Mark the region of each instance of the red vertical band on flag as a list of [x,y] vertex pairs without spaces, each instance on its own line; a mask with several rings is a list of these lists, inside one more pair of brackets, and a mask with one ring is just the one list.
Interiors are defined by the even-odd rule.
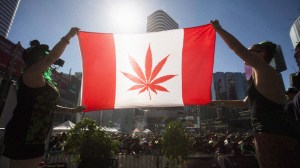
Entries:
[[197,27],[184,29],[184,43],[182,53],[182,91],[183,101],[185,105],[189,105],[206,104],[211,101],[211,95],[210,91],[213,67],[214,56],[215,42],[216,35],[214,30],[210,23],[207,25],[199,26]]
[[116,91],[115,87],[116,83],[116,63],[115,48],[113,34],[94,33],[84,32],[79,32],[78,36],[79,40],[82,58],[83,70],[82,104],[87,106],[85,111],[92,111],[102,109],[114,109]]

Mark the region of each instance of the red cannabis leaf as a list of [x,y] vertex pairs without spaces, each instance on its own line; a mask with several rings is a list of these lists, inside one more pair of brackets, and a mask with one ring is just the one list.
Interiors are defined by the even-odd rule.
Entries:
[[163,59],[155,66],[153,70],[152,69],[152,54],[151,50],[150,45],[150,43],[146,54],[145,63],[145,72],[144,74],[141,68],[138,64],[133,58],[129,56],[129,58],[131,65],[137,76],[125,72],[121,72],[130,80],[137,84],[128,89],[129,90],[135,90],[140,89],[139,94],[143,92],[148,91],[150,100],[151,100],[150,90],[157,94],[157,90],[158,91],[170,92],[164,87],[159,85],[159,84],[167,81],[177,75],[167,75],[157,78],[156,77],[163,67],[167,60],[169,56],[170,55],[167,56]]

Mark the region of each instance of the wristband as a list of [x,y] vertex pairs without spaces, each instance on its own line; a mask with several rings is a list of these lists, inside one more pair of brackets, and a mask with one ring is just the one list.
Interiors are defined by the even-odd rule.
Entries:
[[71,42],[69,41],[65,36],[61,38],[61,42],[62,41],[68,44]]

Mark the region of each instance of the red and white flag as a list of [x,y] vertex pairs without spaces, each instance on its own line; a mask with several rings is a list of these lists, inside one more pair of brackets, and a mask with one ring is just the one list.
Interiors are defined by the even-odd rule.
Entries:
[[214,57],[215,42],[216,34],[210,23],[203,26],[142,34],[120,34],[98,33],[86,32],[80,31],[78,35],[82,57],[83,69],[82,94],[81,103],[87,107],[86,111],[92,111],[104,109],[129,108],[142,107],[164,107],[208,104],[211,100],[211,95],[210,91]]

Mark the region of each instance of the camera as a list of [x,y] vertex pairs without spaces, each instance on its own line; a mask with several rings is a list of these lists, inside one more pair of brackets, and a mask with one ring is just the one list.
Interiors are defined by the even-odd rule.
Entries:
[[65,62],[65,61],[59,58],[60,59],[56,60],[53,64],[55,65],[59,65],[57,66],[63,67],[63,66]]

